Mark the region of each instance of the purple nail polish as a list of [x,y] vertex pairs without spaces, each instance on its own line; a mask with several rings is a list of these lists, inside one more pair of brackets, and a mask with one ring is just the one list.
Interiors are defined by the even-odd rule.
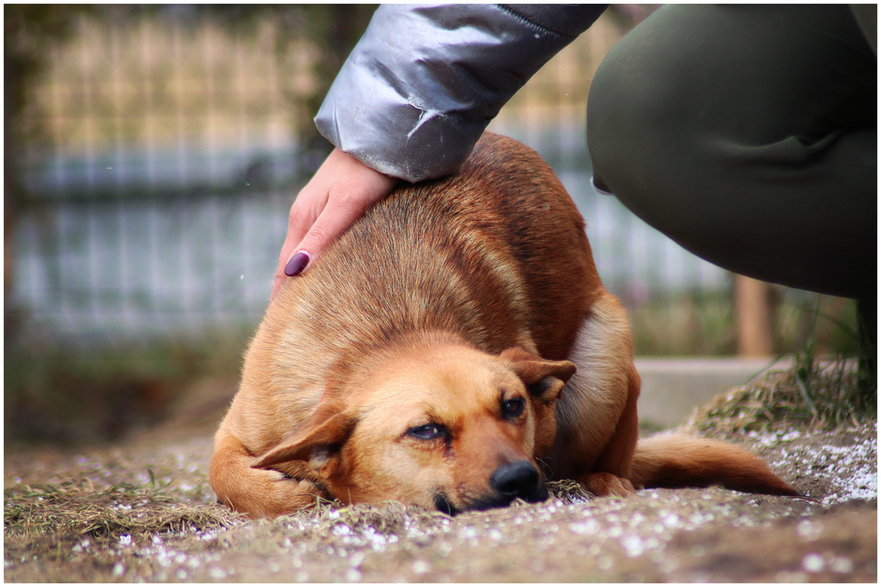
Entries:
[[290,258],[285,268],[285,275],[292,277],[299,275],[305,268],[308,265],[310,258],[307,252],[301,251]]

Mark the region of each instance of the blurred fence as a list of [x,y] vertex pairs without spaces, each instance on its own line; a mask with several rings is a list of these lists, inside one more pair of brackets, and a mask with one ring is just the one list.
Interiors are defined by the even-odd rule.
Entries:
[[[66,35],[37,48],[44,67],[27,78],[27,100],[11,121],[24,130],[6,151],[12,153],[13,197],[7,179],[6,323],[16,336],[89,343],[172,336],[197,337],[216,327],[253,326],[265,308],[290,202],[323,155],[306,129],[326,81],[316,66],[330,46],[340,47],[334,14],[294,7],[237,7],[236,11],[192,6],[128,7],[98,6],[82,12],[58,6],[52,17],[66,22]],[[623,209],[616,199],[593,192],[584,134],[585,102],[591,76],[606,50],[626,30],[627,20],[609,11],[601,21],[548,64],[491,125],[491,129],[520,139],[540,152],[558,172],[584,214],[600,272],[608,287],[632,306],[664,294],[699,291],[729,295],[731,276],[691,255]],[[313,20],[324,23],[323,36],[310,31]],[[363,6],[351,27],[363,27]]]

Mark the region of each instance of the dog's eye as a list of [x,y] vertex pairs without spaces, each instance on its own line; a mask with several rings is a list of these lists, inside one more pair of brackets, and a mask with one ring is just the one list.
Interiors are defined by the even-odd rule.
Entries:
[[443,426],[438,424],[430,423],[410,428],[407,432],[408,435],[419,440],[432,440],[440,438],[445,438],[447,435],[447,429]]
[[511,419],[516,418],[522,414],[525,408],[525,401],[521,398],[514,398],[502,401],[501,407],[503,416]]

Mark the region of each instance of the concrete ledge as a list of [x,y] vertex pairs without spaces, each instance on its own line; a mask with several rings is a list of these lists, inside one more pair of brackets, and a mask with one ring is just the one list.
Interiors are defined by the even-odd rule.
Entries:
[[768,358],[714,358],[636,358],[635,363],[642,380],[642,388],[639,404],[639,415],[641,424],[648,428],[668,428],[680,425],[685,421],[695,407],[700,406],[724,391],[733,387],[744,385],[767,370],[785,370],[791,368],[793,363],[791,358],[778,359]]

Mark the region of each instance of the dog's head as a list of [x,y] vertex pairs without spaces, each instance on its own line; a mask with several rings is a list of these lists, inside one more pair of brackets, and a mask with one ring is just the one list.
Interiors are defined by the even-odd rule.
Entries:
[[449,345],[399,356],[380,365],[341,400],[324,400],[304,427],[262,456],[254,467],[285,469],[284,463],[306,460],[318,479],[334,496],[347,504],[396,500],[449,512],[503,506],[518,498],[538,502],[548,497],[544,482],[533,456],[549,449],[557,430],[553,404],[576,367],[568,361],[547,361],[516,347],[493,356],[467,347]]

